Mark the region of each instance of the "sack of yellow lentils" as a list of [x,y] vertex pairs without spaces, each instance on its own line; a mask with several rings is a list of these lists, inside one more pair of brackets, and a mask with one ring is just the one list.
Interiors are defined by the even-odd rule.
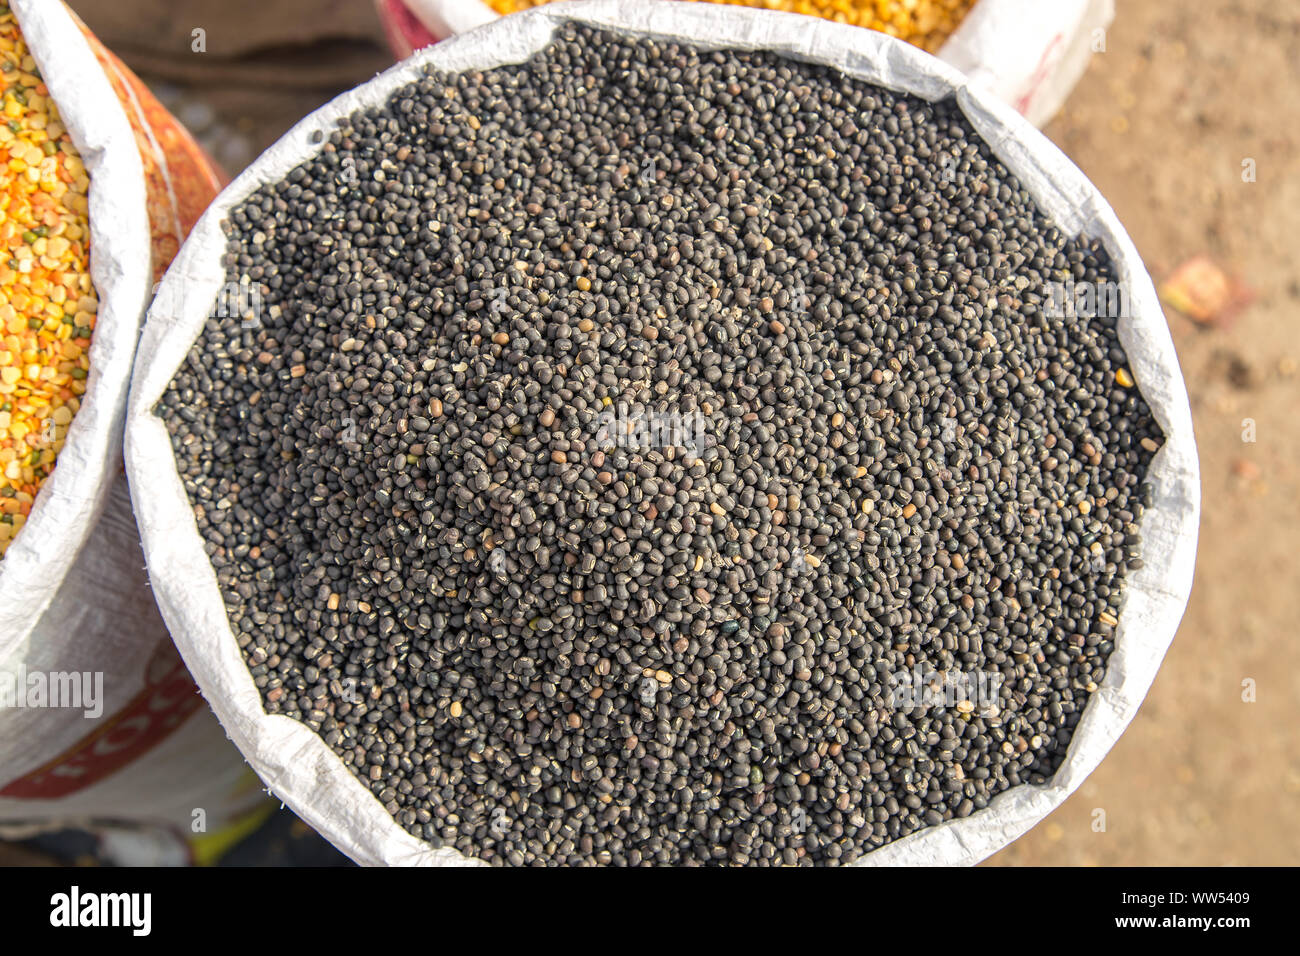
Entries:
[[223,180],[182,129],[61,3],[50,0],[0,0],[0,244],[0,562],[0,833],[93,822],[152,826],[170,835],[184,858],[203,859],[231,826],[265,810],[259,785],[209,712],[171,642],[149,590],[121,459],[124,413],[139,331],[153,285]]
[[[1105,31],[1114,14],[1114,0],[834,0],[684,0],[688,2],[714,2],[799,13],[877,30],[919,46],[965,72],[975,84],[986,88],[1014,106],[1038,127],[1044,125],[1059,109],[1082,74],[1091,55],[1105,51]],[[375,0],[389,44],[400,59],[438,40],[472,29],[504,15],[546,4],[553,0]]]

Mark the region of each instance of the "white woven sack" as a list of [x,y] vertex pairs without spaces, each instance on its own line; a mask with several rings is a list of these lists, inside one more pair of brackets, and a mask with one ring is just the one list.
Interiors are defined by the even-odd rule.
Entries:
[[909,45],[874,32],[814,19],[741,7],[658,0],[594,0],[588,3],[560,3],[502,19],[429,48],[306,117],[239,177],[210,207],[176,260],[146,326],[128,411],[126,458],[156,596],[184,658],[232,738],[274,793],[351,858],[363,864],[467,864],[471,861],[450,849],[432,849],[401,828],[316,733],[285,715],[268,716],[229,626],[222,598],[175,466],[170,438],[153,408],[191,348],[224,281],[222,218],[257,188],[281,178],[322,147],[312,137],[356,110],[381,105],[394,90],[418,78],[428,65],[450,72],[522,62],[545,45],[562,18],[715,47],[756,48],[836,67],[850,75],[933,101],[952,95],[987,143],[1065,232],[1100,238],[1130,296],[1133,318],[1120,320],[1119,333],[1134,374],[1167,439],[1149,470],[1156,496],[1142,523],[1144,567],[1128,576],[1128,595],[1103,686],[1091,697],[1064,762],[1049,785],[1016,787],[996,797],[985,810],[917,833],[864,856],[861,864],[972,864],[1009,843],[1060,804],[1100,762],[1134,716],[1177,629],[1190,590],[1196,543],[1199,497],[1197,460],[1186,392],[1160,304],[1137,252],[1107,203],[1076,167],[1018,113],[986,91],[970,87],[960,73]]

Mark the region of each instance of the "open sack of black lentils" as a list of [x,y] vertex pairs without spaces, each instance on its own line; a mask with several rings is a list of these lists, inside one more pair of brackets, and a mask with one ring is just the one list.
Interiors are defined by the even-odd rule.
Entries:
[[[185,659],[229,733],[276,795],[351,857],[367,864],[702,864],[973,863],[1005,845],[1054,809],[1096,766],[1134,715],[1174,634],[1190,589],[1200,497],[1187,396],[1156,295],[1123,228],[1086,178],[1025,121],[929,56],[876,32],[736,6],[605,1],[542,7],[440,43],[307,117],[225,191],[196,228],[164,284],[190,293],[148,317],[129,410],[127,457],[155,593]],[[212,315],[223,288],[256,286],[249,311]]]

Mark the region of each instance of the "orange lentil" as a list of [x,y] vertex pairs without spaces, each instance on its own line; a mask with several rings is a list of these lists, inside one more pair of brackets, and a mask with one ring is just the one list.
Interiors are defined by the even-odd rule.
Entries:
[[88,175],[42,79],[7,2],[0,0],[0,67],[3,85],[0,114],[0,558],[25,522],[41,484],[51,473],[85,389],[89,368],[88,351],[99,305],[89,278]]

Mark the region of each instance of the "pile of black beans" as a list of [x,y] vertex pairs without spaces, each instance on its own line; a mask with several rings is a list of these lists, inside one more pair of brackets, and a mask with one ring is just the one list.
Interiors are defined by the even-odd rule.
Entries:
[[1139,565],[1138,523],[1152,491],[1143,476],[1163,438],[1126,365],[1113,308],[1078,308],[1077,289],[1113,290],[1117,277],[1099,244],[1061,234],[950,101],[932,103],[769,53],[716,51],[568,25],[527,62],[482,72],[430,73],[319,136],[317,153],[237,206],[226,223],[228,280],[258,289],[261,314],[211,317],[159,406],[237,639],[268,710],[314,729],[404,829],[429,842],[500,864],[840,864],[920,829],[981,810],[1001,791],[1050,779],[1112,650],[1125,573]]

